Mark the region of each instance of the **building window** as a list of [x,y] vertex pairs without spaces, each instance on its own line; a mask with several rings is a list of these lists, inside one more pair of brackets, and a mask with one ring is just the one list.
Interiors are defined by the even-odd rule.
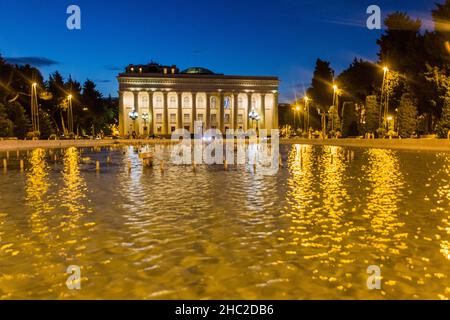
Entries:
[[162,97],[158,96],[156,98],[156,106],[157,108],[161,108],[162,106]]
[[190,101],[189,97],[184,97],[183,102],[183,106],[186,107],[190,107]]
[[215,109],[216,107],[217,101],[216,97],[212,97],[211,100],[211,108]]
[[156,116],[156,122],[162,122],[162,114],[161,113],[157,113]]
[[231,101],[230,97],[225,97],[224,102],[224,108],[226,109],[230,109],[231,105]]
[[170,121],[171,123],[175,123],[176,121],[176,114],[172,113],[170,115]]
[[243,99],[244,98],[240,97],[238,99],[238,106],[239,108],[243,108]]
[[203,107],[204,106],[204,102],[203,97],[199,96],[201,97],[198,97],[198,103],[199,107]]
[[176,129],[176,127],[174,126],[171,127],[171,132],[174,132]]
[[171,96],[170,99],[170,107],[176,107],[176,98],[173,96]]
[[203,121],[203,114],[198,114],[197,117],[198,122],[199,121]]
[[238,123],[243,123],[243,114],[238,114],[238,118],[237,119]]
[[212,123],[216,123],[217,121],[217,119],[216,114],[211,114],[211,121]]
[[189,123],[190,121],[190,114],[184,114],[183,119],[184,123]]
[[161,126],[157,126],[157,133],[161,133],[162,131],[162,127]]
[[224,123],[229,123],[230,121],[230,115],[228,114],[224,114]]

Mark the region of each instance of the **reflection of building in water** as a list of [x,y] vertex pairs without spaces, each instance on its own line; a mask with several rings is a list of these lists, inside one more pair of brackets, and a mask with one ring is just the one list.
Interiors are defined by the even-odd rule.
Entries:
[[[215,128],[220,129],[223,133],[227,129],[248,129],[257,125],[249,116],[250,111],[254,110],[260,115],[259,128],[268,130],[278,128],[278,89],[279,81],[277,77],[235,76],[229,76],[215,73],[205,68],[191,68],[180,72],[176,66],[163,66],[153,63],[146,65],[130,65],[118,76],[120,108],[119,112],[120,134],[124,135],[128,133],[168,135],[177,128],[184,128],[194,133],[194,121],[202,121],[204,129]],[[137,120],[130,119],[130,114],[133,110],[137,112]]]

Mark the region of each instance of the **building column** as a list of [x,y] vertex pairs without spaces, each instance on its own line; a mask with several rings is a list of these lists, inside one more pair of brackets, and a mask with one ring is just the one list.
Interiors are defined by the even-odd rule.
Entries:
[[261,105],[260,116],[261,120],[260,121],[260,129],[265,129],[266,127],[265,123],[266,119],[265,114],[265,93],[261,93]]
[[169,130],[168,117],[168,94],[167,92],[163,92],[163,128],[162,133],[168,135],[170,134]]
[[233,98],[234,103],[233,104],[233,129],[236,130],[237,130],[238,126],[238,93],[234,93]]
[[153,93],[152,91],[148,91],[149,101],[149,122],[148,127],[149,125],[149,131],[148,131],[150,135],[154,134],[154,120],[153,103]]
[[197,113],[196,102],[197,94],[198,93],[194,92],[192,94],[192,106],[191,123],[191,128],[190,128],[191,133],[194,133],[195,131],[195,122],[197,118]]
[[211,95],[212,94],[208,93],[206,95],[206,113],[205,126],[204,130],[206,130],[210,129],[211,113],[211,104],[210,106]]
[[273,129],[279,129],[279,117],[278,100],[278,92],[276,92],[275,94],[274,92],[273,105]]
[[179,129],[183,128],[182,110],[182,93],[180,92],[178,93],[177,94],[177,98],[178,102],[177,107],[177,126]]
[[138,117],[137,119],[133,121],[133,129],[136,133],[136,135],[140,135],[140,120],[142,115],[140,114],[139,105],[139,91],[133,91],[134,97],[134,108],[137,113],[138,113]]
[[253,129],[252,122],[254,122],[250,119],[249,114],[252,110],[252,95],[253,94],[249,93],[247,95],[247,112],[246,116],[247,120],[247,129]]
[[119,134],[120,136],[124,136],[125,134],[125,122],[124,111],[124,107],[123,98],[124,100],[123,93],[124,93],[123,91],[119,91]]
[[219,128],[222,134],[224,134],[224,96],[223,92],[220,92],[219,95],[219,104],[220,102],[219,111],[219,116],[220,120],[219,124]]

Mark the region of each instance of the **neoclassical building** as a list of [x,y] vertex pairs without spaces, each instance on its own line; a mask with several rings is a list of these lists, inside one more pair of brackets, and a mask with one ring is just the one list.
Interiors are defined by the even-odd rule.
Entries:
[[[138,135],[170,135],[176,128],[184,128],[194,133],[194,121],[202,121],[204,130],[215,127],[225,133],[227,129],[241,129],[246,130],[251,128],[268,129],[278,128],[278,91],[279,81],[277,77],[245,76],[230,76],[216,73],[204,68],[190,68],[181,72],[176,66],[163,66],[153,63],[145,65],[129,65],[124,72],[118,75],[119,89],[119,99],[120,135],[128,135],[134,132]],[[256,114],[259,120],[254,120]]]

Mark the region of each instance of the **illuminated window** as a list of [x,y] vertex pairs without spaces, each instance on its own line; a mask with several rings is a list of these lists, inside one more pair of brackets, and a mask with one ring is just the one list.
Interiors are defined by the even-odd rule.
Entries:
[[157,113],[156,116],[156,122],[162,122],[162,114],[161,113]]
[[189,123],[190,121],[190,114],[184,114],[184,115],[183,119],[184,123]]
[[190,107],[190,101],[189,97],[184,97],[183,102],[183,106],[186,107]]
[[157,96],[156,99],[156,107],[161,108],[162,106],[162,98],[161,96]]
[[230,115],[229,114],[225,114],[224,117],[224,123],[229,123],[230,121]]
[[216,104],[217,102],[216,97],[212,97],[211,100],[211,108],[216,108]]
[[243,99],[244,98],[240,97],[238,99],[238,106],[239,108],[243,108]]
[[238,123],[243,123],[243,114],[238,114],[238,118],[237,119]]
[[203,107],[204,103],[203,97],[199,96],[201,97],[198,97],[198,105],[201,107]]
[[231,100],[230,97],[225,97],[224,102],[224,107],[225,109],[229,109],[231,104]]
[[171,96],[170,99],[169,104],[170,102],[170,107],[176,107],[176,98],[173,96]]
[[170,121],[171,123],[175,123],[176,121],[176,114],[172,113],[170,115]]
[[216,114],[211,114],[211,121],[212,123],[216,123],[217,121],[217,119]]
[[203,114],[198,114],[197,117],[198,122],[199,121],[203,121]]

